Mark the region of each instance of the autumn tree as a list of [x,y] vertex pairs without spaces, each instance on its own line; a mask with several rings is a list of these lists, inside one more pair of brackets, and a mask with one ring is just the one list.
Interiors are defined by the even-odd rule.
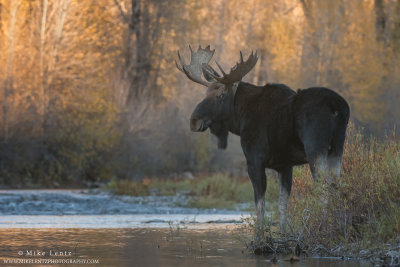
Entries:
[[253,70],[244,80],[260,85],[270,82],[285,83],[294,89],[315,86],[325,86],[339,92],[350,102],[353,121],[373,132],[382,133],[400,122],[399,58],[400,54],[400,0],[364,0],[351,1],[335,0],[286,0],[282,1],[262,0],[206,0],[202,1],[190,0],[163,1],[155,0],[0,0],[0,129],[0,175],[0,179],[20,182],[38,177],[53,186],[63,180],[106,180],[112,177],[140,178],[146,175],[155,175],[184,171],[216,170],[229,166],[244,167],[244,163],[239,141],[232,135],[227,154],[215,150],[215,141],[211,134],[196,135],[189,132],[188,121],[193,108],[204,96],[205,88],[189,83],[174,66],[177,49],[187,56],[188,44],[204,46],[210,44],[216,51],[214,58],[227,70],[235,64],[241,51],[246,55],[256,49],[261,57]]

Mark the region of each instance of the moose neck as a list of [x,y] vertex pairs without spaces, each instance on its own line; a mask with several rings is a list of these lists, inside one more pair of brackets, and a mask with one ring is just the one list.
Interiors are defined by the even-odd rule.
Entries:
[[230,112],[230,116],[226,123],[228,131],[236,135],[240,135],[239,119],[238,119],[236,111],[236,97],[237,93],[240,89],[243,82],[238,82],[240,83],[236,84],[234,89],[233,96],[231,100],[230,109],[229,114]]
[[230,119],[226,121],[229,131],[234,134],[240,136],[241,132],[241,126],[244,122],[247,115],[248,106],[256,99],[260,97],[260,95],[263,91],[264,86],[258,86],[248,83],[244,82],[240,82],[238,86],[231,106],[232,108]]
[[241,129],[242,125],[246,120],[245,118],[247,114],[246,110],[250,103],[252,103],[255,98],[259,98],[260,94],[263,90],[263,86],[257,86],[244,82],[240,82],[234,95],[231,100],[229,113],[230,114],[225,120],[214,123],[210,126],[210,132],[218,138],[218,147],[221,149],[225,149],[227,145],[227,140],[229,132],[239,136],[241,135]]
[[218,139],[218,148],[225,148],[227,144],[227,139],[229,131],[230,132],[236,135],[240,135],[240,122],[239,124],[240,118],[237,113],[238,107],[238,102],[236,99],[236,94],[240,89],[242,83],[241,81],[235,90],[236,92],[230,100],[229,109],[228,114],[230,114],[225,120],[215,123],[210,127],[211,133],[215,135]]

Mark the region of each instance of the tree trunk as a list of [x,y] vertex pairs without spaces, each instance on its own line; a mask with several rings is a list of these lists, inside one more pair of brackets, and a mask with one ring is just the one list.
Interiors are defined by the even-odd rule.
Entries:
[[118,0],[113,0],[118,8],[125,23],[127,24],[128,28],[125,44],[125,69],[122,76],[124,79],[128,79],[129,86],[125,103],[128,107],[133,106],[137,103],[157,99],[161,97],[161,92],[156,85],[157,76],[158,74],[157,67],[152,66],[153,49],[158,45],[157,39],[160,38],[161,18],[163,18],[168,8],[168,2],[156,0],[152,1],[136,0],[130,0],[131,8],[129,13],[124,11]]
[[5,143],[9,137],[9,109],[10,111],[9,104],[10,106],[9,100],[9,96],[12,92],[13,88],[13,78],[12,73],[15,45],[14,47],[15,35],[15,28],[17,13],[19,6],[19,1],[12,1],[11,5],[10,16],[10,21],[8,33],[8,51],[5,76],[3,94],[3,124],[4,122],[3,136]]
[[57,19],[56,26],[53,38],[54,42],[53,47],[49,60],[48,67],[45,79],[44,84],[43,98],[45,99],[44,111],[43,128],[46,133],[49,126],[49,118],[51,94],[50,89],[52,81],[54,77],[54,72],[57,61],[59,47],[61,42],[63,29],[64,24],[68,6],[70,0],[59,0],[59,10]]
[[47,98],[46,94],[45,85],[44,63],[45,45],[45,35],[47,16],[48,4],[48,0],[43,0],[42,3],[42,15],[40,31],[40,38],[39,57],[40,86],[40,90],[42,99],[41,103],[42,123],[40,124],[44,125],[45,123],[45,118]]
[[316,26],[314,15],[313,5],[311,0],[300,0],[307,25],[306,26],[305,35],[303,43],[301,61],[301,66],[303,85],[305,87],[315,86],[317,82],[318,78],[318,64],[319,66],[318,58],[320,54],[320,49],[318,41],[319,33]]
[[[128,76],[130,83],[127,99],[127,105],[129,106],[133,104],[137,100],[142,97],[143,91],[148,79],[148,72],[145,71],[146,63],[146,57],[145,48],[143,47],[144,43],[145,34],[149,33],[142,33],[142,28],[144,24],[149,22],[144,20],[142,12],[142,7],[143,3],[139,0],[131,0],[131,15],[129,29],[129,36],[126,38],[132,39],[132,35],[135,35],[135,44],[128,43],[131,46],[127,47],[129,54],[128,52],[129,61]],[[133,61],[133,57],[135,60]]]
[[2,21],[2,14],[3,8],[3,4],[0,0],[0,34],[2,31],[2,26],[3,28]]
[[374,0],[374,6],[376,18],[375,19],[375,23],[376,37],[377,41],[385,41],[385,40],[386,18],[384,10],[384,1],[382,0]]
[[135,36],[135,44],[131,44],[129,48],[131,55],[135,54],[135,60],[132,62],[132,56],[130,56],[131,59],[128,77],[130,81],[130,85],[126,105],[131,106],[138,102],[148,101],[150,99],[155,99],[160,96],[160,92],[157,91],[157,87],[150,81],[154,81],[156,77],[151,78],[151,73],[153,69],[151,62],[152,51],[154,46],[157,42],[158,34],[159,36],[160,19],[162,16],[162,2],[155,1],[154,6],[157,10],[154,12],[150,13],[150,6],[151,2],[140,0],[132,0],[130,26],[130,34],[128,38],[134,34]]

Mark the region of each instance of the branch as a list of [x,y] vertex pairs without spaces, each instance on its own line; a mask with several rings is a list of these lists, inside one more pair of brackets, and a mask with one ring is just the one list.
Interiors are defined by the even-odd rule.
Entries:
[[129,19],[126,14],[123,10],[122,7],[118,1],[119,0],[114,0],[115,5],[117,6],[120,12],[120,14],[123,20],[126,24],[128,24],[131,29],[135,29],[134,25],[131,24],[129,20]]

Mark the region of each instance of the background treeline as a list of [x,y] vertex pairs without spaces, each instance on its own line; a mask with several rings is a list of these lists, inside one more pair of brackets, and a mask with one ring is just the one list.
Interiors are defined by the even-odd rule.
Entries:
[[217,151],[215,141],[208,133],[199,134],[189,133],[188,119],[193,108],[204,96],[204,89],[190,82],[173,66],[178,48],[187,56],[187,45],[209,44],[216,49],[215,57],[227,70],[238,60],[239,50],[249,53],[253,49],[257,49],[260,55],[259,62],[245,80],[258,84],[269,82],[285,83],[294,89],[315,86],[327,86],[339,92],[350,102],[354,124],[363,126],[368,133],[385,136],[400,120],[400,0],[285,0],[281,1],[263,0],[84,0],[0,0],[0,184],[4,186],[80,186],[86,183],[107,181],[113,178],[140,179],[146,176],[164,176],[188,172],[227,170],[234,173],[243,173],[245,166],[237,138],[232,137],[227,153]]

